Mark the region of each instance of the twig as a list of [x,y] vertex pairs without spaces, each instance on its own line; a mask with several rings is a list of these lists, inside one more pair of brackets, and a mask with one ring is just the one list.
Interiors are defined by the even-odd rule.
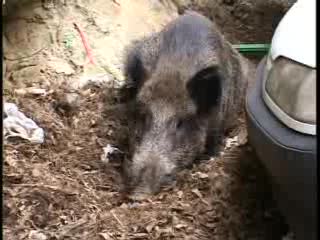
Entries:
[[93,58],[92,52],[87,40],[84,33],[80,28],[78,24],[74,23],[73,24],[74,26],[79,33],[81,38],[87,54],[88,59],[89,57],[89,62],[93,64],[95,64]]
[[123,229],[125,227],[118,217],[116,215],[112,209],[111,211],[110,211],[112,215],[121,226]]
[[28,55],[15,58],[10,58],[6,56],[4,56],[5,61],[6,60],[13,61],[20,60],[32,57],[38,54],[44,50],[45,49],[47,48],[45,47],[40,48],[39,50],[37,50],[34,52]]
[[120,3],[117,2],[117,0],[112,0],[112,2],[113,2],[119,6],[120,6]]
[[38,184],[10,184],[14,186],[25,187],[41,187],[50,189],[55,191],[59,191],[68,195],[77,195],[77,193],[72,192],[68,192],[55,186],[46,185]]
[[59,236],[56,238],[61,239],[65,239],[63,238],[69,235],[71,231],[87,223],[88,221],[84,219],[80,219],[79,222],[69,225],[65,226],[66,227],[62,230],[60,232]]

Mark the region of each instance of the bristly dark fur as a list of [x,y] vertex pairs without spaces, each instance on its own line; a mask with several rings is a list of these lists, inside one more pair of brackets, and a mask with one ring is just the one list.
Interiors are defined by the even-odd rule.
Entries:
[[171,182],[177,170],[190,165],[198,155],[217,146],[226,129],[235,125],[237,119],[243,107],[245,90],[247,86],[247,71],[245,61],[228,43],[210,20],[194,12],[189,12],[169,24],[161,31],[143,39],[136,41],[129,47],[125,65],[125,71],[128,81],[134,85],[132,99],[134,108],[133,113],[130,117],[130,135],[133,158],[125,162],[124,169],[133,195],[139,197],[144,194],[155,193],[165,184]]

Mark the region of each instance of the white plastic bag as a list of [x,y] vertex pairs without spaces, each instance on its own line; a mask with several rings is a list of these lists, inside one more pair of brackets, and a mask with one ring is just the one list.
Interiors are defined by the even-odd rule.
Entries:
[[4,138],[6,139],[10,137],[19,137],[28,140],[32,143],[43,143],[44,141],[44,133],[43,129],[38,126],[32,119],[26,117],[23,113],[19,111],[17,106],[15,104],[11,103],[4,103],[4,111],[5,117],[3,121],[4,133]]

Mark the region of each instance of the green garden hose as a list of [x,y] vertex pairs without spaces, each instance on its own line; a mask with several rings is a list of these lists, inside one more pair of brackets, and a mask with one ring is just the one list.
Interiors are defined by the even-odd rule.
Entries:
[[249,54],[259,55],[263,55],[267,54],[270,48],[270,44],[236,44],[232,46],[240,52],[240,53]]

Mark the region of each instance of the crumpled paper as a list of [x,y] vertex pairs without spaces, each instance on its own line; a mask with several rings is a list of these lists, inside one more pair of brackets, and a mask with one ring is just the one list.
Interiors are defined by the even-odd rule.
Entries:
[[19,137],[28,140],[32,143],[44,143],[44,133],[43,129],[38,126],[32,119],[26,117],[23,113],[19,111],[17,106],[12,103],[4,103],[4,118],[3,122],[4,138],[6,139],[10,137]]

